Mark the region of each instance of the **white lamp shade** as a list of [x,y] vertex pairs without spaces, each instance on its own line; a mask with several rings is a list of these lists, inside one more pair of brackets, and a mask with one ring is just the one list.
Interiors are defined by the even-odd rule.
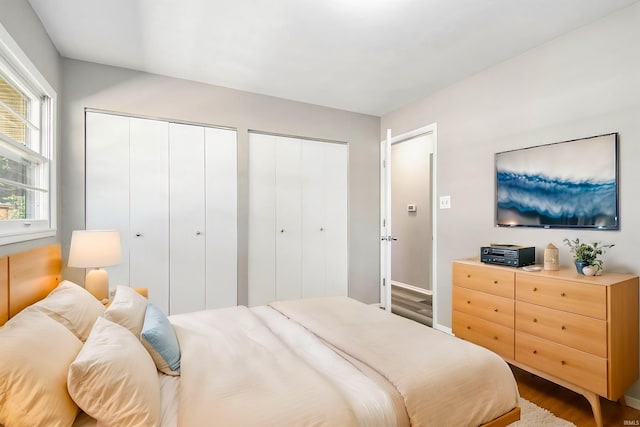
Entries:
[[77,230],[72,232],[68,264],[69,267],[86,268],[93,268],[110,266],[119,264],[121,261],[121,253],[119,233],[115,230]]

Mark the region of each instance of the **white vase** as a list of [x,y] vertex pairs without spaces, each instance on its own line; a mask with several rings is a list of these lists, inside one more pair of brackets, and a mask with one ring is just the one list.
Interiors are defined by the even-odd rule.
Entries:
[[597,268],[593,266],[584,266],[582,270],[583,274],[587,276],[593,276],[596,274],[597,270]]

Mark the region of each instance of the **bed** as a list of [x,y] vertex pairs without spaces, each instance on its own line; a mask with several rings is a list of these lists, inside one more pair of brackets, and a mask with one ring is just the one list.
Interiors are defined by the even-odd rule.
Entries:
[[0,330],[0,423],[8,427],[27,425],[73,426],[78,427],[119,425],[196,426],[401,426],[505,426],[520,419],[517,387],[509,367],[500,357],[480,347],[349,298],[339,297],[275,302],[267,306],[249,308],[241,306],[165,317],[133,289],[118,286],[115,298],[107,309],[79,286],[60,279],[60,247],[55,245],[0,258],[0,323],[8,322]]

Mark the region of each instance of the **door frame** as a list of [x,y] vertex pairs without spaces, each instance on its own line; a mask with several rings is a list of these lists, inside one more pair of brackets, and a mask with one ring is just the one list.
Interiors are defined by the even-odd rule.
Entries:
[[391,224],[387,220],[390,210],[390,204],[387,196],[390,191],[390,169],[385,166],[390,163],[391,145],[425,135],[431,135],[433,143],[431,178],[432,249],[431,272],[433,319],[433,327],[439,329],[437,302],[438,289],[437,274],[437,241],[438,199],[437,138],[437,123],[433,123],[392,137],[392,129],[387,129],[386,138],[380,142],[380,236],[380,304],[387,311],[391,311],[391,282],[390,277],[387,273],[390,267],[390,259],[387,255],[390,242],[386,239],[391,235],[386,231]]

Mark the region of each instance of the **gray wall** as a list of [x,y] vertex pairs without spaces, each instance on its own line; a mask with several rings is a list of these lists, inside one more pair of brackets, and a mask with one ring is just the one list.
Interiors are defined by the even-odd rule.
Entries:
[[[381,138],[388,127],[398,134],[436,122],[438,127],[438,195],[452,195],[452,209],[438,211],[437,227],[437,292],[438,322],[447,326],[451,326],[451,261],[460,258],[478,256],[480,247],[494,241],[536,246],[538,263],[543,261],[543,249],[550,242],[560,247],[560,265],[569,266],[571,257],[561,240],[566,237],[616,244],[605,256],[605,270],[638,274],[640,270],[637,246],[640,239],[640,199],[638,189],[640,178],[640,87],[640,2],[632,6],[489,69],[455,85],[384,116],[381,123]],[[526,229],[499,229],[494,227],[494,152],[619,131],[621,231],[582,231]],[[636,384],[629,393],[640,398],[640,384]]]
[[[430,151],[431,135],[414,138],[393,144],[391,150],[391,202],[392,234],[399,239],[392,244],[391,269],[391,280],[430,290],[431,286],[431,194],[430,190],[431,184]],[[407,205],[416,204],[417,212],[408,212]]]
[[[239,303],[247,303],[247,205],[248,129],[290,135],[349,142],[349,295],[366,303],[379,302],[379,243],[378,230],[379,204],[378,178],[379,145],[378,134],[381,120],[377,117],[353,113],[151,74],[68,59],[62,61],[63,90],[62,127],[62,189],[62,230],[63,256],[67,254],[72,230],[85,228],[84,196],[84,108],[90,108],[153,117],[238,128],[239,242]],[[84,273],[75,269],[66,269],[63,276],[82,283]]]
[[[12,37],[38,70],[58,94],[58,103],[61,98],[61,59],[56,49],[34,11],[26,0],[2,0],[0,4],[0,23]],[[58,232],[57,237],[33,240],[19,243],[0,246],[0,255],[5,255],[56,242],[60,240],[61,214],[60,204],[61,196],[60,190],[57,195],[57,226]],[[60,159],[60,114],[57,116],[57,144],[56,157]],[[58,166],[58,180],[60,175]]]

